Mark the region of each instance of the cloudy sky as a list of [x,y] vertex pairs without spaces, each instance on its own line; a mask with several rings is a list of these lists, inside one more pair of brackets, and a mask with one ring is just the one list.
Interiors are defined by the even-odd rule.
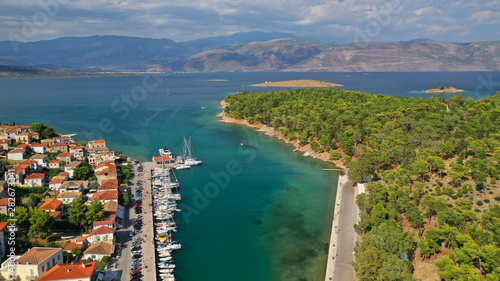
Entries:
[[418,0],[333,0],[327,1],[305,0],[50,0],[0,0],[0,40],[35,41],[68,36],[119,35],[172,39],[179,42],[206,37],[232,34],[236,32],[257,31],[270,31],[291,33],[297,36],[326,42],[349,43],[356,41],[398,41],[425,38],[442,41],[459,42],[487,41],[500,40],[500,0]]

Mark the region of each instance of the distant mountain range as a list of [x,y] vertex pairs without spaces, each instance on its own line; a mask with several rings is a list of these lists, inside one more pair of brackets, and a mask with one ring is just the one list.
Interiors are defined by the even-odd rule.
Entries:
[[29,66],[64,71],[153,71],[198,72],[271,71],[298,71],[302,72],[319,71],[361,72],[380,71],[500,71],[500,41],[469,43],[455,43],[441,42],[424,39],[401,42],[380,43],[370,42],[336,45],[295,38],[292,34],[280,33],[248,32],[224,36],[207,38],[178,43],[168,39],[157,39],[117,36],[67,37],[52,40],[24,43],[14,42],[18,49],[17,54],[9,41],[0,42],[0,64],[15,66]]

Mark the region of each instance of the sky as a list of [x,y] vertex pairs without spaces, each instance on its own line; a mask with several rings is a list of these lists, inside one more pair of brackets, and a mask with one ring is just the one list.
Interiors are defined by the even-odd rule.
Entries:
[[107,0],[0,0],[0,41],[12,40],[26,42],[52,39],[69,36],[116,35],[155,38],[167,38],[179,42],[214,36],[228,35],[238,32],[258,31],[291,33],[298,37],[332,43],[350,43],[360,41],[378,42],[403,41],[424,38],[440,41],[457,42],[500,41],[500,0],[436,0],[411,1],[407,0],[335,0],[326,1],[306,0]]

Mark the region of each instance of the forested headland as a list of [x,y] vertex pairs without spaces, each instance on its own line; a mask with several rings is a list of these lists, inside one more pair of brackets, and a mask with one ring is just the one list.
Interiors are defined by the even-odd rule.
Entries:
[[316,152],[330,152],[330,159],[339,159],[349,169],[348,178],[358,182],[368,178],[374,181],[367,183],[368,194],[357,195],[357,203],[362,213],[359,223],[354,228],[362,238],[355,248],[355,260],[353,264],[359,280],[414,280],[421,277],[420,265],[431,265],[424,270],[437,272],[442,280],[500,280],[500,193],[497,182],[500,175],[500,92],[487,98],[476,100],[458,95],[445,99],[438,95],[426,99],[415,97],[406,98],[371,94],[344,90],[308,88],[283,91],[254,93],[244,92],[226,96],[226,114],[236,118],[273,127],[289,140],[297,140],[300,146],[308,146]]

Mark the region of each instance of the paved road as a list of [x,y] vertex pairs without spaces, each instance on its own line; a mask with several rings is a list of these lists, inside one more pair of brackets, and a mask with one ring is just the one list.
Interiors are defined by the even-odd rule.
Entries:
[[354,181],[348,181],[343,188],[342,197],[340,208],[340,212],[338,230],[338,244],[335,268],[334,280],[345,281],[355,279],[353,266],[349,262],[353,260],[353,249],[356,236],[354,229],[354,225],[357,221],[358,211],[354,196],[355,192]]

